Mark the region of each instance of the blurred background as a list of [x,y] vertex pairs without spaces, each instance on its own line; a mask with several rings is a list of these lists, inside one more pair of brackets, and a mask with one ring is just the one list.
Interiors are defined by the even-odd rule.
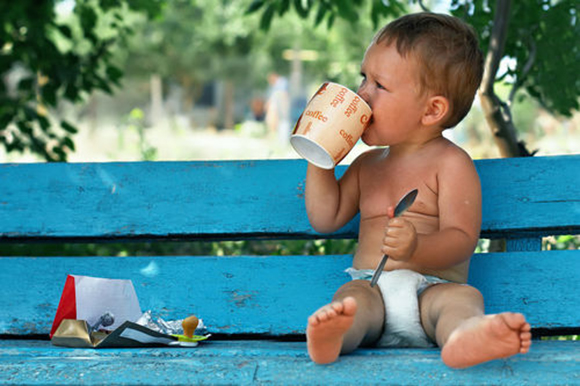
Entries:
[[[356,91],[360,82],[360,64],[366,48],[378,28],[401,14],[427,9],[463,17],[476,28],[484,52],[493,52],[490,43],[502,25],[507,32],[495,53],[497,67],[491,75],[491,93],[500,114],[495,119],[510,124],[517,143],[506,153],[501,151],[485,117],[485,103],[478,97],[466,119],[444,134],[468,151],[474,159],[529,155],[554,155],[578,153],[580,146],[580,114],[578,110],[580,91],[580,3],[576,0],[477,1],[471,0],[42,0],[0,1],[0,163],[57,161],[82,162],[208,160],[298,158],[288,143],[290,131],[311,95],[325,80],[341,83]],[[254,244],[250,242],[100,245],[38,245],[42,253],[21,245],[3,245],[0,254],[64,255],[183,254],[277,254],[353,253],[355,240],[309,240]],[[580,249],[580,237],[574,235],[545,238],[544,248]],[[367,148],[359,142],[343,163],[347,163]],[[482,240],[477,251],[488,250],[489,240]]]
[[[57,31],[49,36],[61,53],[94,50],[80,31],[92,22],[94,36],[103,41],[127,31],[120,44],[108,45],[107,74],[119,79],[113,87],[81,89],[76,99],[58,98],[57,103],[47,107],[50,122],[66,121],[73,127],[68,146],[63,146],[68,162],[162,160],[212,160],[298,157],[288,144],[289,134],[308,99],[321,83],[328,80],[344,84],[356,90],[360,81],[359,68],[365,50],[377,28],[392,19],[392,14],[367,17],[369,4],[357,6],[358,12],[365,12],[354,23],[343,16],[331,21],[313,20],[315,14],[306,17],[295,10],[268,15],[267,1],[240,0],[236,1],[186,0],[137,2],[139,6],[123,6],[123,2],[61,0],[45,2],[52,8]],[[572,112],[566,116],[555,114],[521,89],[510,108],[519,137],[537,156],[573,153],[580,149],[580,114]],[[491,158],[500,156],[477,99],[468,117],[459,126],[444,133],[468,151],[473,158]],[[0,162],[43,162],[47,156],[34,150],[34,146],[25,146],[15,151],[0,146]],[[405,12],[419,11],[423,5],[440,12],[448,12],[455,1],[401,1]],[[5,83],[17,85],[31,70],[16,63],[3,76]],[[496,83],[495,91],[503,99],[507,99],[512,87],[509,77]],[[96,9],[92,20],[79,10],[81,5]],[[360,143],[344,162],[348,163],[366,147]],[[509,58],[503,58],[499,73],[513,66]],[[284,1],[273,0],[269,2],[283,7]],[[304,1],[304,6],[314,7],[316,2]],[[122,6],[109,9],[108,3]],[[258,8],[257,12],[247,12],[251,7]],[[9,52],[5,43],[3,53]]]

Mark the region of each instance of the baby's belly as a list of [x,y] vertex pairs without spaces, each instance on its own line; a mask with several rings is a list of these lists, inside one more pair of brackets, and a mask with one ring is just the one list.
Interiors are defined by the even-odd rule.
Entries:
[[[384,255],[381,251],[382,241],[384,237],[384,227],[386,223],[386,218],[375,218],[361,221],[359,232],[359,243],[354,258],[353,267],[357,269],[375,269]],[[469,261],[443,270],[435,270],[424,268],[408,262],[399,262],[389,258],[383,270],[389,271],[399,269],[409,269],[427,275],[431,275],[455,282],[465,283],[467,279]],[[413,221],[418,233],[429,233],[434,231],[431,225],[424,223],[419,224],[415,221]]]

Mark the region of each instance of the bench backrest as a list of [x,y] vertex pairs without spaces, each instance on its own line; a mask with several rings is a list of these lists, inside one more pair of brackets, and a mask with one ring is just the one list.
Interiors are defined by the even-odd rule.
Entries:
[[[300,160],[263,160],[257,161],[42,164],[0,164],[0,252],[3,243],[63,242],[162,241],[357,238],[358,218],[333,235],[321,235],[311,229],[304,209],[304,183],[306,163]],[[48,334],[67,274],[132,279],[143,310],[150,310],[167,319],[178,319],[193,313],[200,316],[212,333],[282,335],[303,333],[307,316],[330,299],[336,288],[349,279],[343,270],[351,265],[351,255],[321,256],[174,256],[0,257],[0,335]],[[483,238],[506,238],[508,252],[479,254],[473,257],[469,281],[484,293],[488,312],[523,311],[537,331],[576,329],[580,327],[579,289],[580,251],[541,251],[542,237],[563,234],[580,235],[580,155],[476,161],[483,188]]]

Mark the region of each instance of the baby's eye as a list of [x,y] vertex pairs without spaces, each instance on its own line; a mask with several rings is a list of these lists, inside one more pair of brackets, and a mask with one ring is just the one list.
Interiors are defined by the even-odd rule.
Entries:
[[362,74],[360,74],[362,78],[361,81],[361,85],[365,83],[366,81],[366,77],[365,75],[361,73]]
[[375,82],[378,89],[381,89],[386,90],[386,88],[379,83],[377,82]]

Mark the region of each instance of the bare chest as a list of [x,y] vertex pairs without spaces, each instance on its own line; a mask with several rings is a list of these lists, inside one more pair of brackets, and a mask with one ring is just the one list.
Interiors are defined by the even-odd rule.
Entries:
[[437,168],[426,163],[410,165],[403,165],[387,161],[380,163],[372,164],[362,169],[359,182],[360,188],[360,206],[361,219],[370,219],[387,216],[389,207],[395,207],[399,200],[408,192],[417,188],[419,192],[414,204],[408,209],[408,214],[430,217],[438,217],[438,191]]

